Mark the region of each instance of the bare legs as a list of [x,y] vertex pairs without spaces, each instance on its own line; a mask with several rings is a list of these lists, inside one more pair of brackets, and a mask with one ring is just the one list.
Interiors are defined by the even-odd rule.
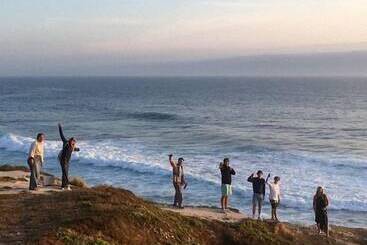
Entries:
[[228,196],[222,196],[221,199],[221,206],[222,210],[224,210],[228,208]]
[[277,217],[277,209],[276,208],[272,208],[271,213],[271,220],[279,221]]

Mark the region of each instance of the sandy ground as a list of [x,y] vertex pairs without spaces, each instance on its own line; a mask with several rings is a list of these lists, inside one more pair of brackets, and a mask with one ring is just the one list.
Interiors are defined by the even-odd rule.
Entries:
[[[28,192],[36,194],[43,194],[47,193],[51,191],[61,191],[59,186],[51,185],[40,188],[36,191],[30,191],[28,190],[29,186],[29,179],[30,173],[22,171],[17,170],[15,171],[0,171],[0,195],[3,194],[15,194],[20,193],[25,191]],[[48,176],[41,175],[43,179],[44,178],[48,178]]]
[[180,213],[181,215],[193,217],[198,217],[203,219],[214,220],[229,222],[237,222],[249,217],[235,209],[226,210],[226,212],[223,212],[220,208],[212,207],[186,207],[183,209],[179,209],[167,206],[162,206],[162,209]]

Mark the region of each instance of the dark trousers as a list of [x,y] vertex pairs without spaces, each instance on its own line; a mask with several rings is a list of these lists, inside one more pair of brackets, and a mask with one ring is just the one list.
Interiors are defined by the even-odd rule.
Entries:
[[69,179],[68,175],[69,171],[69,163],[61,161],[60,162],[60,163],[62,171],[62,186],[60,187],[65,188],[69,186]]
[[30,181],[29,190],[35,190],[37,187],[37,175],[36,164],[34,160],[34,159],[29,158],[27,162],[30,169],[30,173],[31,173],[30,177]]
[[182,205],[182,199],[183,201],[182,192],[182,185],[178,183],[173,183],[175,190],[174,202],[174,206],[178,206],[177,205],[181,207]]
[[327,210],[325,209],[317,209],[316,212],[316,216],[315,220],[316,222],[319,226],[322,231],[327,232],[328,228],[328,217]]

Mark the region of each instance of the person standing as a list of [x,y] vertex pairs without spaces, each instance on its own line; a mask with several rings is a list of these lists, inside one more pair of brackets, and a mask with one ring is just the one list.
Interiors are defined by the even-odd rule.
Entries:
[[76,147],[76,139],[74,138],[66,139],[63,133],[62,127],[60,123],[58,125],[60,137],[63,143],[62,149],[59,154],[58,157],[61,166],[62,172],[62,187],[61,185],[62,190],[67,189],[67,190],[71,190],[69,182],[69,165],[72,153],[75,151],[80,151],[80,149]]
[[28,156],[27,162],[29,166],[31,174],[30,177],[30,181],[29,190],[37,190],[38,186],[40,186],[40,175],[42,166],[44,162],[44,145],[45,137],[44,133],[38,133],[35,141],[31,144]]
[[314,194],[313,203],[313,207],[315,214],[315,221],[317,225],[319,235],[320,233],[321,235],[321,231],[325,232],[325,233],[327,237],[329,236],[328,221],[327,206],[329,205],[329,201],[328,198],[324,192],[324,190],[320,185],[317,189],[315,196]]
[[260,170],[256,173],[257,177],[255,177],[255,173],[249,176],[247,180],[252,183],[253,189],[252,207],[253,214],[253,218],[255,218],[256,210],[256,206],[258,206],[258,219],[261,219],[261,214],[262,206],[265,194],[265,182],[266,182],[263,177],[263,172]]
[[270,177],[270,172],[266,180],[266,184],[269,186],[270,191],[269,196],[269,200],[271,204],[271,220],[279,221],[277,215],[277,207],[279,206],[280,200],[280,177],[276,176],[274,178],[274,182],[272,183],[268,181]]
[[220,163],[219,168],[221,172],[221,183],[222,181],[221,190],[222,194],[221,199],[221,207],[223,211],[224,213],[228,207],[228,200],[230,195],[232,195],[232,184],[231,186],[232,179],[232,175],[236,175],[234,169],[229,166],[229,159],[225,157],[222,163]]
[[176,164],[172,159],[173,155],[171,153],[169,156],[169,161],[171,165],[172,169],[173,177],[173,184],[175,191],[174,201],[173,205],[174,207],[183,208],[182,204],[183,200],[182,192],[182,188],[186,189],[187,185],[187,183],[185,179],[183,168],[183,164],[184,160],[183,158],[179,158]]

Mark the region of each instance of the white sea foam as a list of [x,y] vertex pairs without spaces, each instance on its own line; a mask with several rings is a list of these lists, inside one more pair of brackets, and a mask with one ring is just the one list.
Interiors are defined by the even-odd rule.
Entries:
[[[367,159],[357,159],[347,156],[321,156],[304,152],[256,152],[233,152],[228,156],[231,156],[231,163],[237,172],[233,179],[235,190],[239,190],[242,195],[250,197],[251,185],[246,180],[248,175],[258,169],[263,169],[265,173],[272,172],[273,176],[280,175],[282,184],[282,202],[287,207],[303,209],[310,209],[312,205],[312,197],[316,187],[320,185],[325,187],[330,198],[331,202],[330,208],[336,210],[343,210],[367,212],[367,178]],[[140,144],[135,144],[114,140],[103,140],[99,141],[81,141],[77,143],[82,150],[74,156],[74,160],[84,164],[91,164],[95,166],[114,167],[124,169],[146,175],[152,174],[165,175],[170,174],[170,168],[166,158],[166,153],[150,151]],[[210,184],[220,185],[220,181],[218,168],[219,156],[198,155],[185,157],[186,161],[186,173],[189,177],[203,182],[203,191],[205,191],[205,185]],[[19,152],[26,154],[33,139],[13,134],[6,134],[0,138],[0,150]],[[46,159],[55,159],[61,147],[61,141],[47,141],[45,145]]]

